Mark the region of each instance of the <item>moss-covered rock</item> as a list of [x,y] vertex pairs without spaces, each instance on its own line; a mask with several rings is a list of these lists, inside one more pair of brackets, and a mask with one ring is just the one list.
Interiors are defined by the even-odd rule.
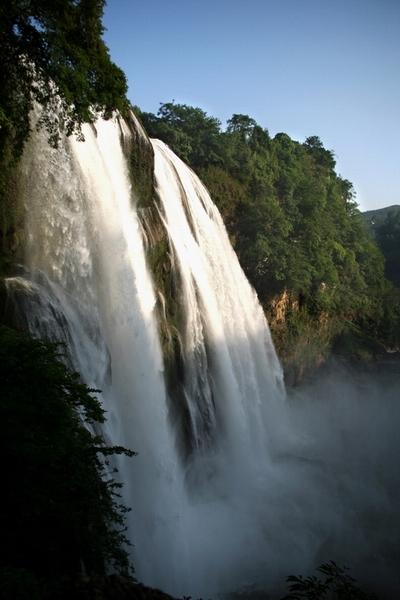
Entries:
[[311,315],[301,307],[298,297],[292,295],[286,290],[281,294],[275,297],[268,303],[264,307],[269,323],[274,344],[284,369],[285,381],[287,385],[294,385],[309,377],[313,376],[317,371],[328,359],[331,354],[334,340],[341,332],[344,326],[343,321],[324,312],[316,317]]
[[[126,136],[122,135],[122,142],[127,159],[131,175],[131,180],[132,186],[140,206],[145,207],[151,207],[153,201],[154,183],[154,152],[150,140],[133,112],[131,111],[124,117],[124,123],[128,128],[130,135]],[[122,129],[122,122],[120,119],[120,125]]]
[[124,120],[129,128],[131,135],[123,138],[124,150],[128,160],[133,190],[137,197],[137,211],[142,226],[147,247],[147,262],[152,275],[156,293],[156,310],[163,356],[165,380],[171,411],[171,419],[175,424],[179,423],[177,430],[184,432],[182,440],[178,440],[186,450],[190,436],[189,429],[190,418],[187,409],[187,403],[184,397],[182,383],[184,374],[183,357],[179,332],[184,321],[184,308],[180,298],[182,287],[177,270],[173,268],[173,255],[168,234],[162,218],[163,210],[155,185],[154,174],[154,152],[150,140],[133,112]]
[[18,189],[18,164],[13,158],[11,154],[11,148],[6,145],[2,150],[0,157],[0,276],[5,276],[10,274],[16,261],[20,259],[22,251],[22,243],[25,235],[24,230],[24,206],[21,200]]

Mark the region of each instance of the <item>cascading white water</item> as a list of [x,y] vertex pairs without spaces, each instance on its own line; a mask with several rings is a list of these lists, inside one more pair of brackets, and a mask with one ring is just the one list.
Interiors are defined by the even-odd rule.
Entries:
[[[18,318],[35,333],[68,342],[71,361],[89,385],[103,390],[101,398],[109,418],[103,432],[111,444],[121,444],[139,452],[139,457],[119,460],[124,503],[133,508],[128,516],[129,536],[134,544],[133,559],[139,580],[179,596],[207,597],[248,585],[270,590],[283,585],[286,574],[304,572],[321,560],[353,557],[352,544],[376,553],[380,543],[369,543],[361,521],[371,523],[385,510],[385,536],[392,540],[391,524],[395,522],[392,496],[387,494],[379,464],[388,465],[395,442],[386,432],[385,444],[371,446],[388,424],[362,420],[345,410],[343,399],[324,413],[325,403],[314,405],[303,428],[302,398],[290,412],[284,397],[282,374],[261,308],[235,257],[218,213],[199,179],[161,142],[153,141],[160,212],[169,236],[173,262],[180,284],[181,325],[180,340],[183,355],[182,396],[190,416],[191,452],[182,458],[164,380],[155,313],[155,294],[147,267],[142,235],[119,137],[129,134],[122,121],[97,122],[95,128],[85,127],[86,143],[65,139],[58,151],[49,148],[44,135],[35,136],[25,152],[21,171],[28,221],[26,272],[7,281],[10,298],[24,298]],[[388,408],[389,422],[398,423],[398,410],[394,404]],[[365,469],[364,459],[373,460],[375,469]],[[374,472],[379,472],[379,483],[370,484]],[[375,415],[376,406],[371,400],[367,410]],[[391,486],[398,480],[390,470]]]
[[164,219],[173,250],[173,262],[180,275],[181,288],[179,296],[184,315],[182,342],[185,367],[185,390],[193,425],[194,444],[200,449],[211,437],[215,443],[221,443],[223,437],[227,441],[231,458],[237,452],[248,461],[252,454],[258,457],[267,448],[276,425],[273,415],[275,405],[281,407],[284,394],[283,377],[263,311],[239,264],[230,243],[222,220],[208,193],[196,175],[162,142],[155,140],[153,144],[155,151],[155,169],[158,193],[162,204]]
[[[124,445],[140,453],[134,461],[121,460],[119,467],[124,486],[124,502],[133,509],[129,519],[130,535],[135,546],[134,563],[140,579],[180,595],[191,592],[204,593],[230,587],[242,558],[240,550],[250,525],[231,533],[237,507],[225,508],[225,495],[233,490],[237,471],[248,470],[248,486],[257,469],[256,454],[267,452],[268,442],[265,434],[274,404],[283,400],[282,374],[262,311],[237,262],[220,219],[202,185],[189,170],[156,141],[158,191],[163,201],[167,226],[182,284],[182,302],[185,321],[182,336],[186,364],[185,393],[191,408],[194,436],[199,451],[191,460],[189,478],[176,448],[175,431],[170,429],[154,310],[155,296],[146,264],[141,229],[135,212],[129,180],[119,138],[128,134],[122,123],[98,121],[95,129],[85,127],[85,143],[65,139],[58,152],[48,147],[43,134],[32,141],[25,154],[23,168],[29,222],[26,265],[30,282],[19,277],[8,281],[10,292],[33,287],[34,300],[25,308],[32,332],[49,337],[49,323],[53,330],[50,337],[70,341],[72,361],[88,384],[103,390],[102,399],[109,416],[105,432],[111,443]],[[58,308],[66,321],[49,318]],[[233,546],[232,561],[226,559],[226,544]],[[187,185],[185,204],[179,189]],[[220,531],[217,545],[210,531]],[[173,168],[180,169],[179,178],[173,174]],[[185,221],[188,209],[191,226]]]
[[[70,354],[88,386],[103,389],[102,401],[107,412],[107,422],[104,433],[111,444],[121,444],[140,452],[133,471],[130,461],[121,460],[119,466],[121,478],[124,482],[124,500],[132,509],[131,535],[140,557],[135,562],[141,577],[151,581],[154,570],[163,582],[164,565],[155,556],[166,550],[165,533],[162,523],[166,523],[166,529],[173,528],[166,506],[176,507],[176,458],[173,440],[168,428],[163,375],[163,366],[154,314],[155,295],[146,263],[142,232],[135,211],[127,169],[120,142],[120,134],[130,135],[122,129],[124,123],[99,121],[94,129],[85,126],[85,144],[69,138],[58,151],[50,149],[43,134],[31,142],[25,153],[22,167],[29,221],[26,265],[34,282],[24,285],[34,287],[36,295],[51,296],[53,306],[62,306],[72,344]],[[34,301],[28,306],[30,331],[40,336],[44,334],[43,323],[48,321],[55,308],[46,309]],[[22,285],[20,277],[8,281],[8,287],[17,293]],[[65,333],[53,320],[56,329],[50,337],[65,340]],[[41,293],[39,284],[45,284]]]

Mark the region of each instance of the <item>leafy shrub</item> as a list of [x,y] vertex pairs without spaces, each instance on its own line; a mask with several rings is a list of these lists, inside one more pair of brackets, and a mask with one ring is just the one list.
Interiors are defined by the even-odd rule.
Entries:
[[61,360],[58,346],[30,337],[21,338],[16,332],[5,327],[0,327],[0,380],[3,386],[0,401],[0,431],[3,485],[0,524],[2,535],[2,550],[0,560],[0,569],[24,569],[36,576],[56,579],[85,569],[89,572],[105,574],[110,567],[120,574],[129,575],[133,573],[126,547],[129,543],[125,536],[124,515],[128,509],[119,503],[117,490],[121,485],[114,481],[107,468],[107,457],[116,453],[122,453],[132,457],[135,453],[118,446],[108,448],[101,437],[92,433],[93,426],[105,420],[103,408],[93,395],[96,391],[81,383],[79,374],[71,372]]
[[378,597],[374,594],[364,592],[356,586],[356,580],[348,574],[349,568],[344,566],[340,568],[333,560],[328,563],[323,564],[316,569],[325,576],[324,582],[315,576],[309,576],[304,579],[301,575],[299,577],[292,575],[287,578],[289,593],[281,600],[300,600],[304,599],[309,600],[378,600]]

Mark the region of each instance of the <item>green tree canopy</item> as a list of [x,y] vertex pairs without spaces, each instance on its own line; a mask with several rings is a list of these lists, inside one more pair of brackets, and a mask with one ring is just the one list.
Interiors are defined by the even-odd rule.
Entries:
[[94,121],[99,110],[106,119],[116,109],[122,110],[126,105],[126,95],[127,85],[125,75],[110,59],[107,48],[101,37],[104,30],[101,21],[105,0],[2,0],[0,7],[0,143],[4,143],[7,134],[12,133],[14,155],[21,152],[30,129],[29,114],[36,100],[43,108],[41,122],[46,125],[52,142],[57,143],[60,130],[64,130],[68,135],[74,132],[79,134],[82,123]]
[[195,168],[200,168],[211,163],[216,164],[221,162],[220,140],[219,136],[221,123],[218,119],[208,116],[206,112],[201,109],[188,106],[184,104],[177,104],[173,101],[168,103],[161,104],[157,115],[140,111],[140,119],[151,137],[160,139],[172,147],[180,158]]
[[386,261],[385,266],[385,273],[387,278],[393,282],[396,287],[400,287],[400,210],[394,210],[389,212],[383,221],[378,220],[374,227],[375,238],[378,245],[382,251]]
[[[273,138],[248,115],[233,114],[222,132],[219,121],[210,117],[200,109],[169,103],[161,106],[157,116],[142,112],[142,118],[150,136],[161,138],[199,174],[221,211],[233,244],[243,268],[265,306],[285,291],[289,294],[305,318],[311,318],[318,324],[329,315],[332,320],[344,319],[359,323],[369,331],[388,341],[388,330],[393,332],[391,344],[398,338],[397,314],[399,306],[396,295],[384,276],[384,262],[381,252],[368,234],[355,201],[355,193],[351,182],[336,174],[334,152],[326,149],[318,136],[309,136],[302,144],[279,132]],[[392,224],[391,238],[396,238]]]
[[323,145],[319,137],[314,135],[306,138],[304,145],[314,158],[317,164],[329,168],[334,169],[336,163],[333,151],[326,150]]
[[245,139],[248,139],[256,125],[256,121],[247,115],[239,114],[233,114],[231,118],[227,122],[227,131],[230,132],[236,131],[242,133]]

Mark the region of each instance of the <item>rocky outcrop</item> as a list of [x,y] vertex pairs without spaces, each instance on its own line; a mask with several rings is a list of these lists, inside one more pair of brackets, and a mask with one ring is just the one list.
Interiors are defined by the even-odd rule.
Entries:
[[295,385],[314,374],[326,361],[330,355],[334,341],[343,328],[343,323],[336,319],[330,318],[328,314],[324,313],[316,318],[302,310],[300,301],[286,290],[281,294],[273,298],[264,308],[268,319],[274,344],[283,367],[286,385]]
[[[150,140],[132,110],[124,119],[120,118],[120,123],[122,143],[128,162],[131,174],[131,178],[132,186],[140,206],[149,208],[152,204],[154,193],[154,152]],[[129,135],[123,135],[126,127],[129,131]]]

